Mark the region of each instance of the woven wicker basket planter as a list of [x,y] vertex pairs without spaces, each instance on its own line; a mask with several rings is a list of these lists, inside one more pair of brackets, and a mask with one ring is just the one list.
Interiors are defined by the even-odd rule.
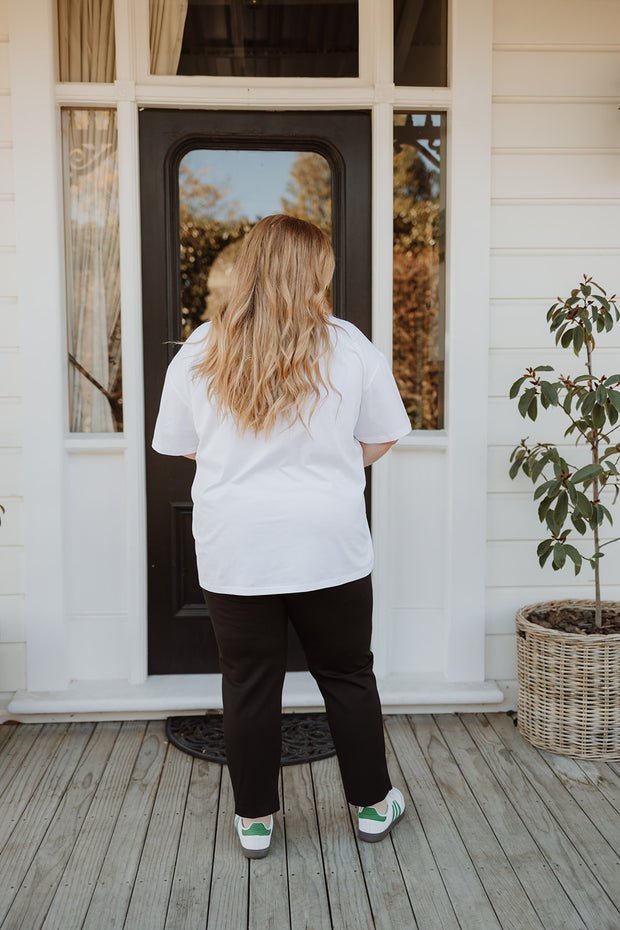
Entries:
[[[539,602],[522,608],[516,613],[519,694],[518,701],[518,726],[523,736],[535,746],[569,756],[594,759],[620,760],[620,634],[579,634],[547,629],[528,620],[528,615],[537,610],[556,607],[594,607],[594,600]],[[608,602],[603,606],[620,609],[620,602]]]

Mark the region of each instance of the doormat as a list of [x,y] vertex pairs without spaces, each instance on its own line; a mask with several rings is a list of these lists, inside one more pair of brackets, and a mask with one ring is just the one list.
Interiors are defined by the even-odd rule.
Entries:
[[[320,760],[335,755],[335,749],[329,729],[325,713],[282,713],[282,740],[281,765],[285,766]],[[207,714],[203,716],[180,716],[166,718],[166,732],[168,740],[180,750],[193,756],[222,764],[226,763],[222,714]]]

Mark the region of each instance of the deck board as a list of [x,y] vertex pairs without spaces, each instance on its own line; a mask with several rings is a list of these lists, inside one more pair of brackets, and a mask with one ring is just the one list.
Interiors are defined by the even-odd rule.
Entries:
[[54,895],[59,886],[75,843],[84,825],[96,791],[110,757],[120,729],[120,723],[98,723],[71,777],[27,871],[22,884],[7,913],[4,923],[13,930],[28,930],[42,925]]
[[480,930],[500,930],[501,926],[490,903],[487,895],[437,784],[418,743],[407,717],[388,720],[388,730],[410,792],[413,797],[421,823],[461,926],[466,928],[476,927]]
[[287,860],[290,918],[291,930],[304,930],[308,928],[315,930],[332,930],[332,926],[318,828],[312,779],[311,764],[305,764],[285,766],[282,770],[282,789]]
[[[527,897],[509,860],[483,813],[457,763],[450,752],[436,723],[430,715],[421,715],[410,718],[419,745],[447,806],[500,924],[506,930],[544,930],[543,925]],[[479,793],[481,800],[485,796]]]
[[[387,735],[386,752],[389,769],[393,783],[401,788],[406,802],[406,816],[392,833],[391,840],[394,846],[409,899],[412,903],[417,930],[458,930],[459,924],[438,866],[418,815],[416,805],[417,801],[416,792],[410,794],[393,741],[398,745],[398,721],[388,716],[386,724]],[[408,733],[405,726],[404,739],[399,746],[405,766],[408,753]]]
[[386,716],[386,751],[393,782],[402,788],[408,806],[404,820],[382,844],[365,844],[356,835],[355,809],[346,803],[336,758],[281,769],[281,806],[269,855],[263,860],[246,861],[232,827],[234,804],[227,767],[182,754],[166,741],[164,721],[20,725],[0,728],[0,930],[203,930],[378,930],[542,930],[617,930],[620,925],[620,767],[613,763],[569,759],[537,750],[525,742],[507,715]]
[[136,875],[165,757],[167,743],[161,721],[153,721],[148,724],[128,786],[84,921],[83,930],[120,930],[124,925]]
[[[600,884],[602,897],[606,892],[620,914],[620,891],[618,849],[612,848],[550,768],[540,752],[520,737],[508,718],[492,719],[492,725],[507,745],[550,812],[563,827],[574,846],[578,846],[584,851],[586,860],[593,873]],[[620,922],[616,917],[618,927]]]
[[620,915],[604,895],[588,864],[585,850],[572,843],[564,831],[564,823],[556,820],[519,766],[510,750],[514,731],[515,739],[522,740],[512,723],[505,729],[506,743],[500,738],[493,725],[493,714],[486,718],[464,715],[463,719],[479,750],[488,761],[507,794],[515,798],[521,819],[543,853],[549,865],[578,912],[583,923],[579,930],[604,930],[616,930],[620,923]]
[[203,930],[208,907],[215,842],[216,824],[222,769],[196,757],[193,762],[187,800],[179,842],[170,898],[164,930]]
[[583,924],[578,914],[530,833],[525,828],[519,814],[518,795],[513,806],[512,798],[506,794],[487,762],[481,755],[459,717],[447,715],[439,719],[440,730],[455,760],[475,797],[479,800],[482,811],[510,862],[515,873],[528,896],[544,928],[558,926],[572,930],[579,930]]
[[126,919],[126,925],[140,927],[165,925],[185,810],[192,768],[193,757],[177,751],[172,745],[168,744],[160,780],[147,831]]
[[109,761],[102,776],[90,807],[75,842],[58,888],[52,900],[43,924],[44,930],[63,930],[67,927],[82,925],[89,907],[93,893],[112,835],[144,735],[146,724],[142,722],[127,722],[120,731],[110,754]]

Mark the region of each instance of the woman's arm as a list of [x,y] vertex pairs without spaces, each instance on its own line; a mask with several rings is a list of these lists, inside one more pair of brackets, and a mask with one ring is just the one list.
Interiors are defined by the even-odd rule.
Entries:
[[363,452],[363,462],[365,468],[375,462],[380,458],[395,444],[396,440],[383,443],[368,443],[360,442]]
[[196,454],[186,454],[183,456],[189,458],[187,459],[195,460],[196,458]]

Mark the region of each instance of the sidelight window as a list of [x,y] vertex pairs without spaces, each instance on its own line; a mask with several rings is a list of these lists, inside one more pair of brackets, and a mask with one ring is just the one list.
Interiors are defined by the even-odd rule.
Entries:
[[446,115],[438,112],[394,113],[393,293],[393,370],[413,429],[442,429],[444,424],[445,292],[445,169],[444,164]]
[[74,432],[113,432],[123,430],[122,402],[118,183],[116,111],[111,109],[85,109],[67,108],[62,111],[67,308],[69,396],[70,429]]

